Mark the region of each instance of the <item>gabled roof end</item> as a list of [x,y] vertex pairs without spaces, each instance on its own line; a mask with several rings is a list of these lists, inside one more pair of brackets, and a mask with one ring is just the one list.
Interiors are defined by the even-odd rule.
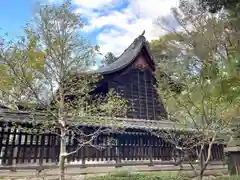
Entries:
[[[134,40],[128,48],[118,57],[116,61],[97,70],[97,72],[105,74],[109,74],[117,71],[129,65],[136,57],[144,46],[145,46],[148,52],[151,59],[153,60],[152,56],[150,52],[150,48],[149,43],[146,39],[144,35],[145,33],[145,29],[138,37],[134,39]],[[154,61],[153,62],[155,65]]]

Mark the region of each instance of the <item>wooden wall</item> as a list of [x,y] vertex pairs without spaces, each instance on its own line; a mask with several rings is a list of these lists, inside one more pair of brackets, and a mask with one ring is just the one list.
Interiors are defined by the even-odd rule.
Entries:
[[[175,160],[179,158],[180,154],[176,153],[177,152],[173,145],[156,136],[150,134],[146,132],[125,132],[121,133],[116,133],[100,134],[93,142],[92,146],[87,145],[82,148],[75,154],[68,157],[68,162],[81,161],[82,165],[87,161],[98,161],[96,162],[113,161],[116,163],[121,163],[121,161],[135,161],[146,160],[150,162],[157,161],[162,161],[167,162]],[[19,164],[58,164],[58,159],[60,146],[59,141],[59,137],[54,134],[31,134],[22,132],[15,128],[6,127],[0,126],[0,166],[9,166]],[[212,161],[223,161],[224,157],[223,144],[215,144],[212,150]],[[67,148],[68,152],[74,151],[78,146],[78,141],[73,138],[77,134],[69,133]],[[192,158],[196,158],[196,154],[193,153]]]

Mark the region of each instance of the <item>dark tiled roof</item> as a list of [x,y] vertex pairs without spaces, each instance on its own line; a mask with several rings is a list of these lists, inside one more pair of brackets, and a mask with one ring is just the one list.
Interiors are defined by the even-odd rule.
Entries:
[[[74,125],[78,125],[89,126],[89,127],[93,126],[99,127],[97,126],[106,127],[112,127],[125,128],[123,129],[129,128],[133,129],[152,130],[159,130],[163,129],[168,130],[172,129],[173,130],[178,130],[180,131],[184,129],[190,131],[194,130],[191,128],[187,128],[180,124],[177,124],[168,120],[157,121],[155,120],[133,119],[129,118],[97,117],[92,116],[80,117],[72,117],[70,114],[69,117],[66,117],[68,123]],[[3,110],[1,111],[0,112],[0,122],[4,122],[6,123],[10,122],[35,124],[36,123],[48,123],[49,118],[47,112],[31,112],[15,110]]]
[[[127,49],[118,57],[116,61],[110,64],[103,67],[99,68],[96,72],[104,74],[107,74],[115,72],[124,68],[134,61],[135,58],[139,53],[144,46],[147,50],[152,60],[153,60],[150,51],[149,44],[144,35],[145,30],[141,35],[137,37]],[[154,64],[154,61],[153,62]]]

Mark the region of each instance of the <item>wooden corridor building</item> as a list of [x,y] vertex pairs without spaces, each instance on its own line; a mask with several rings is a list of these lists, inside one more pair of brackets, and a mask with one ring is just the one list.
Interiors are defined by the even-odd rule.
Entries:
[[[80,151],[75,154],[68,157],[69,162],[79,161],[83,164],[90,160],[100,162],[113,161],[119,164],[122,161],[135,161],[146,160],[153,165],[155,161],[160,161],[168,162],[173,160],[176,155],[174,146],[157,136],[150,133],[149,128],[156,129],[173,128],[172,123],[161,120],[166,118],[167,114],[162,102],[157,93],[155,87],[156,83],[155,76],[156,67],[149,48],[149,44],[146,40],[143,34],[134,40],[132,44],[122,53],[116,61],[96,70],[104,76],[96,90],[100,93],[106,93],[112,88],[122,93],[127,100],[132,101],[131,108],[127,113],[127,119],[117,118],[125,123],[123,132],[116,132],[101,134],[92,143],[96,145],[101,145],[101,149],[97,149],[93,147],[87,146],[83,147]],[[7,108],[2,107],[0,111],[0,166],[6,166],[26,164],[54,164],[58,162],[59,152],[60,148],[59,143],[59,138],[53,134],[47,134],[41,135],[24,133],[19,130],[12,127],[7,127],[5,122],[10,122],[18,119],[18,121],[29,119],[27,112],[9,112]],[[217,161],[221,161],[224,159],[223,144],[215,144],[212,149],[212,160]],[[73,150],[78,146],[78,142],[70,137],[77,134],[69,135],[67,148],[69,151]],[[114,143],[110,139],[118,139]],[[41,114],[35,116],[41,118]]]

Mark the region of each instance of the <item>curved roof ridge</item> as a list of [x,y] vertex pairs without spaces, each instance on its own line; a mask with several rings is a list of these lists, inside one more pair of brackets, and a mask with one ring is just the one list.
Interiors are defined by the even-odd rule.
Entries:
[[140,39],[144,40],[145,43],[146,41],[146,39],[143,33],[136,38],[134,40],[121,54],[117,57],[117,59],[121,57],[130,47],[135,45],[137,41],[141,40]]
[[145,31],[145,29],[142,34],[141,34],[136,38],[134,40],[123,52],[117,59],[117,60],[110,64],[102,67],[97,70],[96,71],[96,72],[106,74],[112,73],[117,71],[125,67],[131,63],[139,53],[144,45],[147,49],[151,58],[152,58],[151,54],[150,54],[149,44],[144,35]]

